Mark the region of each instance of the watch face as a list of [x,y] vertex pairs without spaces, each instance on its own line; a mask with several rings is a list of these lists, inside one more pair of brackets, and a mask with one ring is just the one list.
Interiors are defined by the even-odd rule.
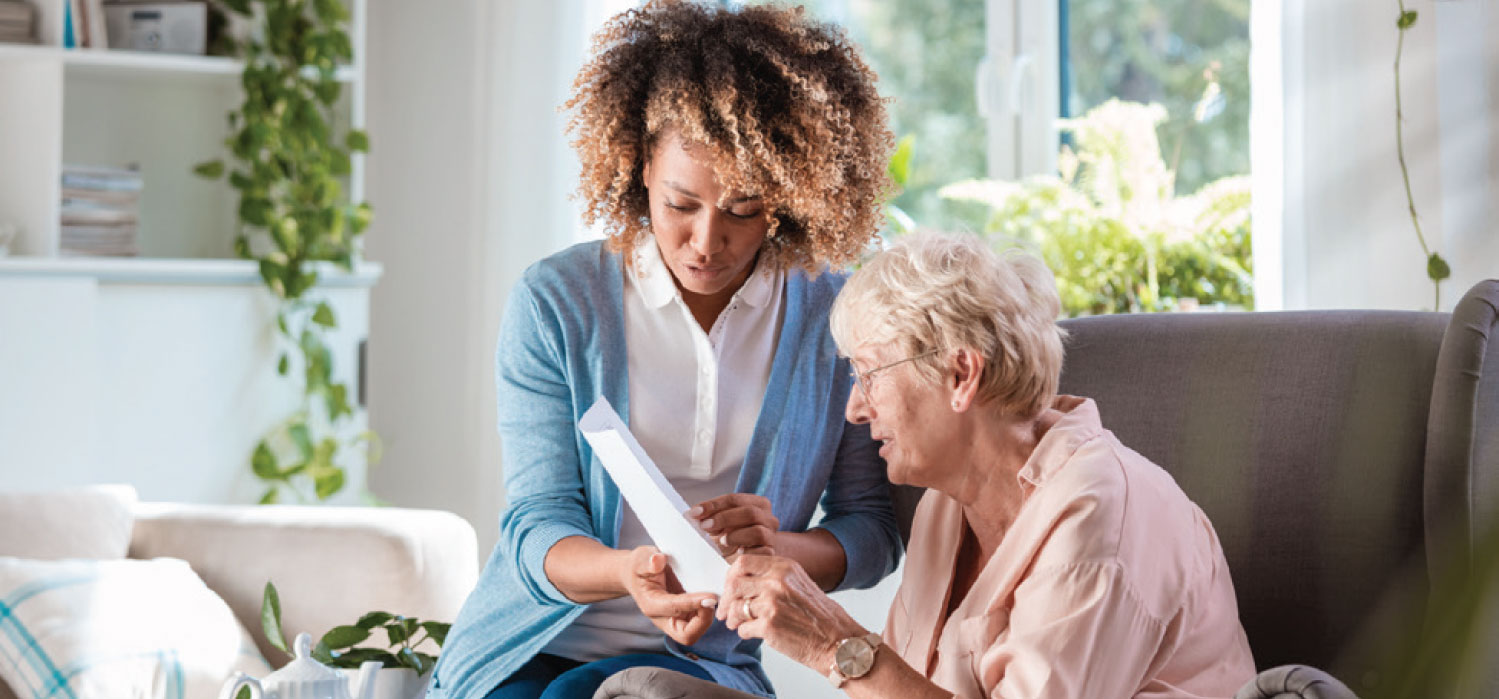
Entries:
[[835,659],[837,667],[840,673],[849,678],[861,677],[869,672],[874,662],[876,648],[863,638],[856,637],[847,639],[840,643],[836,650]]

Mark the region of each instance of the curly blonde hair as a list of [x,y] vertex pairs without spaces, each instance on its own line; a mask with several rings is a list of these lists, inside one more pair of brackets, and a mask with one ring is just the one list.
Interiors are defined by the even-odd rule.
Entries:
[[578,73],[564,110],[570,113],[568,131],[583,166],[578,193],[586,225],[603,224],[612,250],[627,251],[649,233],[649,204],[642,171],[657,139],[670,129],[698,148],[700,162],[714,171],[725,191],[734,190],[761,197],[769,225],[766,251],[775,263],[816,272],[824,265],[842,267],[854,262],[875,236],[891,184],[886,169],[894,141],[886,125],[885,103],[875,90],[876,77],[838,27],[809,19],[802,8],[757,6],[728,9],[689,2],[663,0],[615,16],[594,36],[591,58]]
[[1003,413],[1032,418],[1050,405],[1056,396],[1063,363],[1066,332],[1056,324],[1062,310],[1052,272],[1037,258],[1016,249],[999,255],[975,235],[923,232],[900,237],[892,246],[872,258],[850,277],[836,300],[830,316],[831,332],[841,352],[848,355],[862,344],[894,342],[907,357],[937,352],[914,363],[930,381],[940,382],[953,350],[970,349],[986,359],[978,394],[979,401],[996,401]]

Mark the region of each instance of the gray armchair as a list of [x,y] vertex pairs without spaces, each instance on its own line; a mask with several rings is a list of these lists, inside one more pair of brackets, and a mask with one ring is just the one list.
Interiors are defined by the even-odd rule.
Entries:
[[[1061,389],[1096,399],[1105,425],[1127,445],[1164,467],[1213,520],[1233,573],[1243,623],[1262,673],[1238,692],[1238,699],[1289,697],[1332,699],[1378,694],[1391,673],[1384,662],[1388,639],[1425,615],[1432,587],[1468,574],[1477,535],[1499,523],[1499,341],[1488,342],[1499,328],[1499,280],[1478,283],[1450,313],[1362,311],[1106,316],[1064,321],[1070,335]],[[663,671],[628,671],[612,677],[595,697],[746,697]],[[1489,643],[1478,666],[1492,669],[1472,691],[1473,696],[1499,696],[1499,644]],[[898,496],[907,522],[917,493],[908,490]]]

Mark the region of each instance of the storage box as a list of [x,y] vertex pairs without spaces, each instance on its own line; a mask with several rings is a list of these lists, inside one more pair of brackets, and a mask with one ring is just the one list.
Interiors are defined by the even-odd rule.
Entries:
[[193,2],[130,3],[105,5],[109,45],[110,49],[124,49],[142,51],[202,55],[206,52],[207,22],[207,3]]

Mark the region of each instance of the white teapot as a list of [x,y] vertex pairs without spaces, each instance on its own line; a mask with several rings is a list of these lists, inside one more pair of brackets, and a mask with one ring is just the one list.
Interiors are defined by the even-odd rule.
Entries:
[[317,661],[310,657],[311,638],[308,633],[300,633],[294,641],[295,658],[284,667],[259,681],[239,671],[226,683],[218,699],[233,699],[241,687],[249,686],[252,699],[371,699],[375,675],[382,665],[379,661],[368,661],[360,665],[357,677],[357,690],[351,691],[348,678],[344,674]]

